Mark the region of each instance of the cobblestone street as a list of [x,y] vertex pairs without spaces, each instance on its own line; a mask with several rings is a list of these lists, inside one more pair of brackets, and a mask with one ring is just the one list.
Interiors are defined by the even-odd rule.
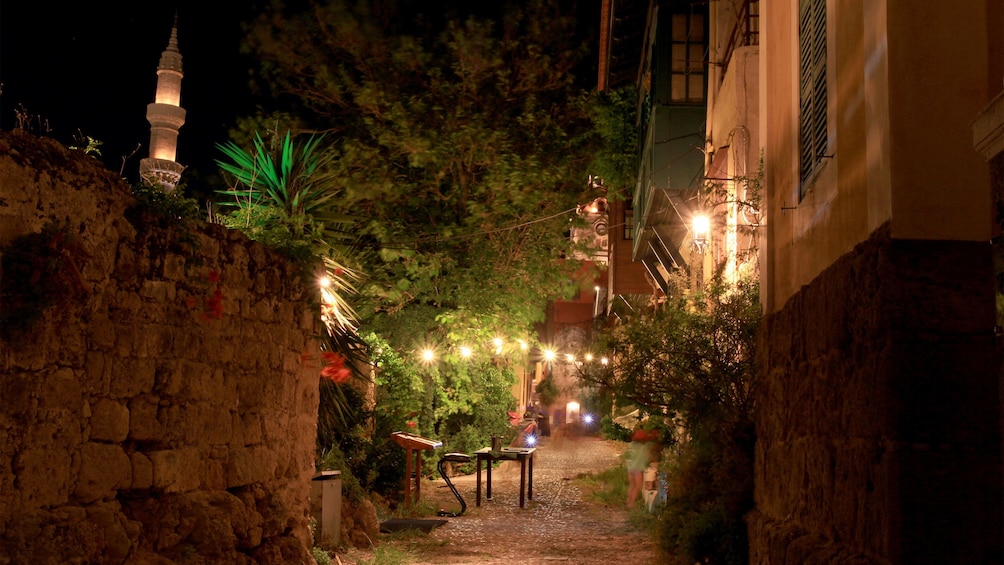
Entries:
[[[584,498],[574,479],[579,475],[599,472],[617,465],[626,444],[591,437],[565,438],[542,438],[535,455],[533,497],[523,509],[519,508],[519,462],[505,461],[493,471],[493,500],[483,500],[480,509],[475,504],[476,478],[474,474],[450,478],[468,504],[466,513],[433,530],[414,564],[484,565],[538,562],[542,561],[581,564],[629,563],[640,565],[659,562],[655,544],[648,534],[628,524],[628,512],[622,504],[611,507]],[[460,505],[443,480],[423,482],[422,500],[449,511],[458,511]],[[355,563],[367,558],[354,552],[340,557],[343,564]]]

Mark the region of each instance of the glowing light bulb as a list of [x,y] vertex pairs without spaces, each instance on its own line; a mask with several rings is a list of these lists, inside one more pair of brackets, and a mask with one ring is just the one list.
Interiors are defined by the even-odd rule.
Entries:
[[425,349],[422,353],[423,360],[427,362],[431,362],[434,358],[434,352],[430,349]]
[[468,358],[472,355],[472,350],[468,347],[465,346],[461,347],[460,352],[461,356]]
[[693,224],[694,238],[699,239],[707,237],[710,229],[710,219],[704,215],[698,215],[693,218]]

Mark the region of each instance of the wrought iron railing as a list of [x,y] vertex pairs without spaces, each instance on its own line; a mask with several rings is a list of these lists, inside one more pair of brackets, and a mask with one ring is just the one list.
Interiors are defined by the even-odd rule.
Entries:
[[759,45],[759,0],[738,0],[739,9],[734,26],[724,50],[720,62],[722,68],[727,68],[735,49],[746,46]]

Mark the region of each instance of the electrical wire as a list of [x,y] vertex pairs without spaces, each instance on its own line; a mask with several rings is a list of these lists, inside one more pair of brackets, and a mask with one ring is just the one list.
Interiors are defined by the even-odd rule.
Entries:
[[[472,233],[445,237],[431,236],[425,237],[421,237],[408,241],[382,243],[378,244],[381,248],[388,249],[409,249],[416,245],[431,243],[440,243],[450,241],[472,238],[495,233],[510,231],[538,223],[544,222],[567,214],[575,212],[578,208],[571,208],[552,215],[505,227],[490,229]],[[360,243],[355,246],[365,246]]]

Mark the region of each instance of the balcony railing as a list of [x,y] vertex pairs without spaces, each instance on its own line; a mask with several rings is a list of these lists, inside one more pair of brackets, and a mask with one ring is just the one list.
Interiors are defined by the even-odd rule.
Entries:
[[725,48],[722,53],[722,57],[719,63],[723,68],[727,68],[731,60],[732,55],[735,49],[746,46],[759,45],[759,0],[739,0],[739,12],[736,17],[736,21]]

